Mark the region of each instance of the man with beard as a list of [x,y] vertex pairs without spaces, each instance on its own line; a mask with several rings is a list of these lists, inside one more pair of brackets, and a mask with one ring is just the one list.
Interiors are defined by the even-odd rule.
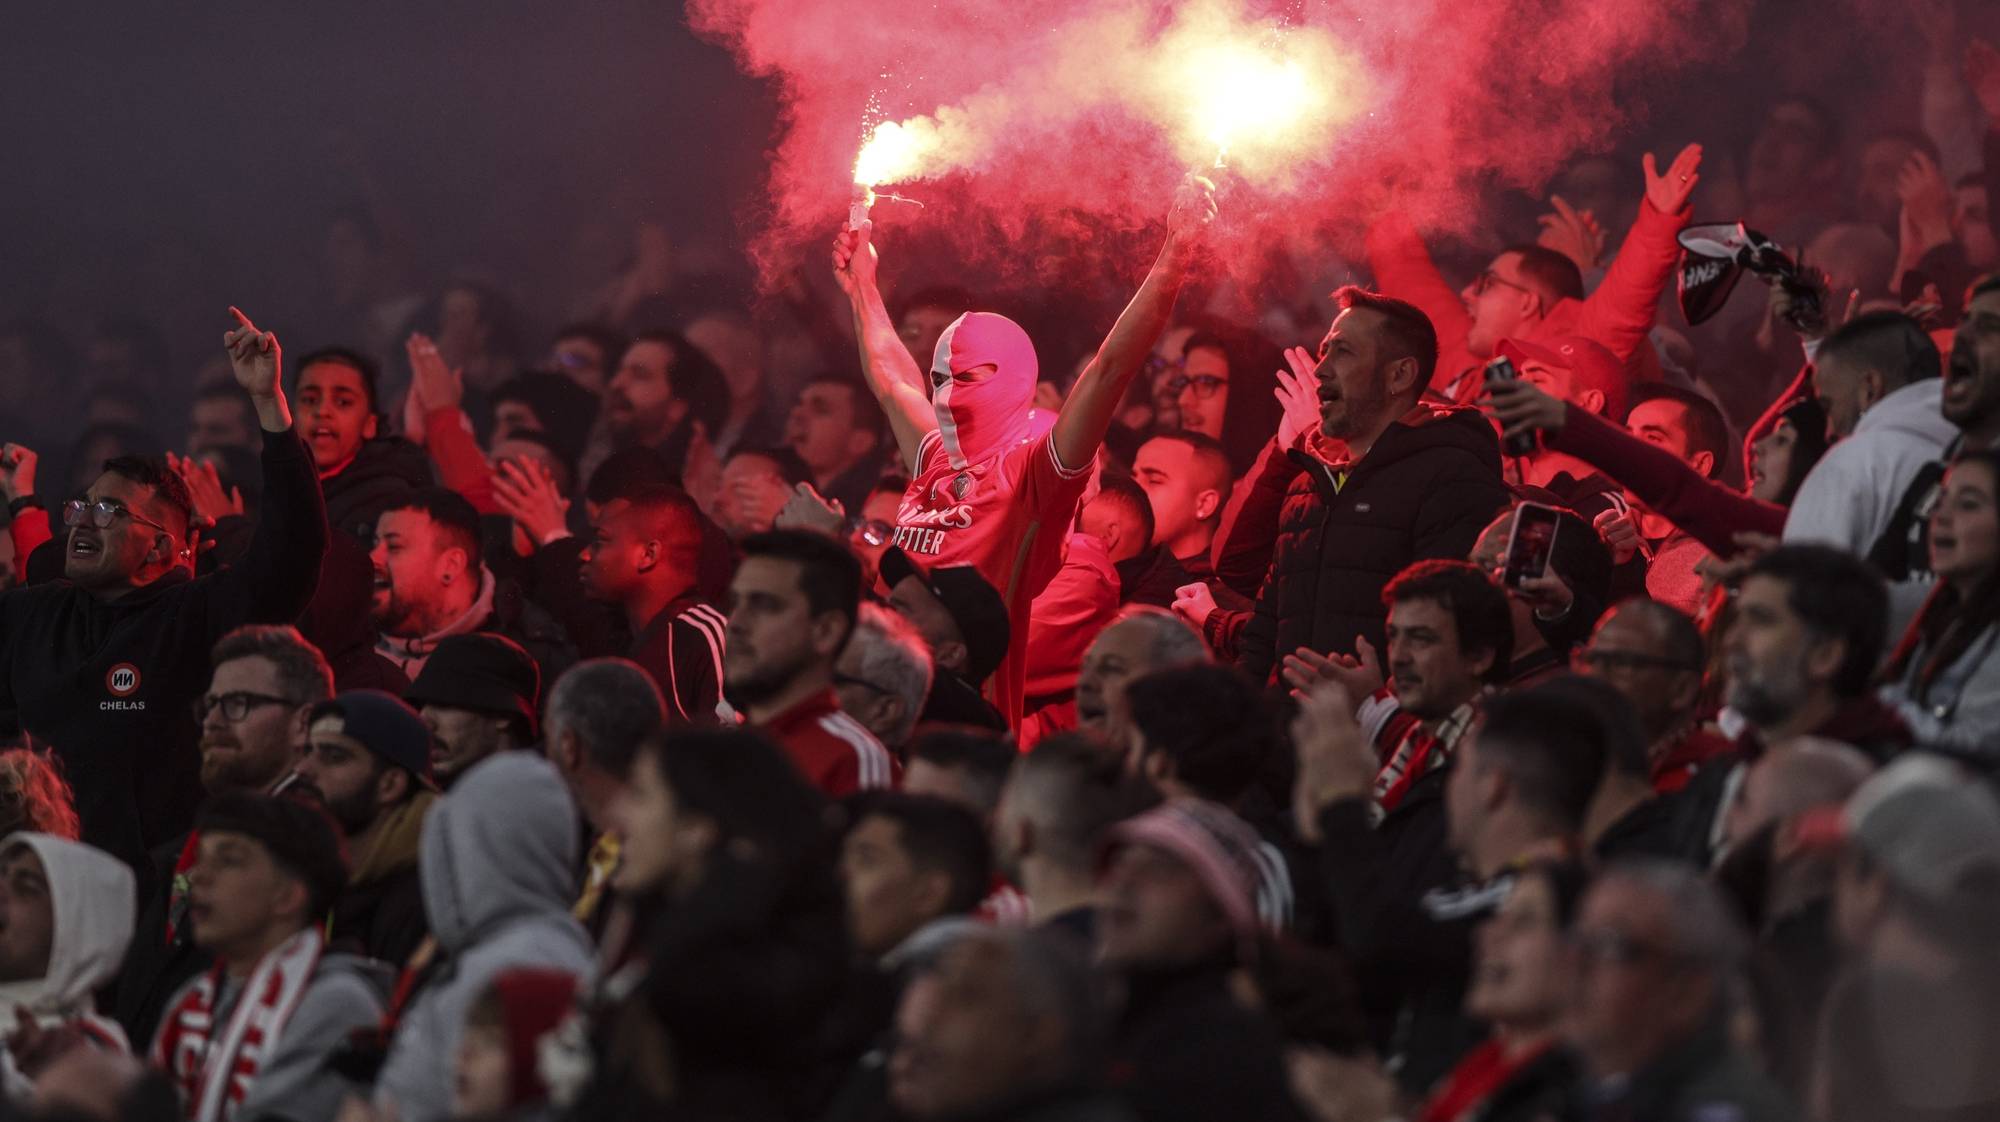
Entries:
[[574,651],[559,625],[543,610],[526,600],[517,584],[499,578],[482,562],[479,515],[465,498],[444,488],[427,488],[409,493],[380,514],[370,557],[375,578],[370,608],[381,635],[376,651],[414,681],[421,676],[426,661],[444,639],[483,631],[505,636],[529,651],[536,663],[555,675],[574,661]]
[[943,330],[926,374],[911,358],[876,288],[877,257],[867,223],[838,237],[832,254],[836,278],[851,303],[864,372],[884,411],[911,480],[897,519],[895,545],[929,565],[974,564],[1008,603],[1013,640],[991,695],[1011,726],[1021,721],[1031,645],[1030,606],[1064,565],[1065,534],[1115,412],[1169,319],[1183,277],[1215,212],[1212,184],[1191,176],[1170,216],[1168,240],[1150,272],[1052,419],[1031,408],[1038,380],[1035,347],[1018,323],[991,312],[968,312]]
[[0,593],[0,736],[23,730],[52,747],[74,789],[84,840],[142,868],[148,848],[185,831],[199,797],[195,726],[187,707],[208,686],[212,648],[223,635],[247,623],[276,623],[295,619],[313,593],[327,539],[321,496],[306,449],[295,434],[282,384],[280,343],[237,312],[237,327],[224,337],[236,380],[252,397],[263,433],[263,503],[248,545],[237,563],[210,575],[192,578],[191,504],[184,481],[158,461],[137,457],[115,458],[60,515],[67,530],[61,551],[66,579]]
[[431,777],[431,736],[419,714],[400,699],[378,690],[347,691],[311,709],[308,751],[297,767],[298,780],[317,794],[346,837],[352,867],[346,885],[333,905],[329,949],[361,954],[391,964],[403,964],[429,932],[418,879],[419,841],[425,817],[438,795]]
[[697,504],[681,490],[660,485],[598,507],[593,519],[591,544],[582,554],[581,583],[590,598],[611,603],[623,613],[634,637],[626,654],[651,676],[667,703],[669,725],[716,724],[723,677],[724,617],[697,592],[703,537],[703,518]]
[[[210,796],[226,793],[275,795],[292,788],[306,745],[310,712],[333,695],[332,673],[321,653],[290,626],[252,625],[230,632],[213,649],[214,670],[208,690],[195,704],[201,732],[201,780]],[[167,994],[202,967],[206,958],[194,948],[187,919],[187,879],[199,853],[199,835],[191,833],[155,848],[141,886],[139,936],[130,944],[115,1001],[115,1012],[133,1039],[144,1039]]]
[[491,756],[529,748],[536,742],[541,676],[536,661],[518,644],[499,634],[478,633],[451,636],[442,641],[403,697],[418,709],[431,734],[431,772],[438,783],[448,788],[475,765]]
[[684,470],[690,444],[698,431],[716,433],[726,415],[728,395],[721,370],[710,357],[678,332],[648,332],[637,337],[627,348],[607,388],[602,419],[616,449],[643,447],[657,449],[677,474]]
[[1760,558],[1749,569],[1736,598],[1736,614],[1723,640],[1728,676],[1726,703],[1745,723],[1733,753],[1697,773],[1683,800],[1686,852],[1719,856],[1726,809],[1738,796],[1749,766],[1768,752],[1783,752],[1803,736],[1845,743],[1881,763],[1910,744],[1911,733],[1899,716],[1876,697],[1872,682],[1887,640],[1888,594],[1880,577],[1860,560],[1843,551],[1823,546],[1784,546]]
[[840,710],[834,690],[835,664],[857,621],[862,571],[858,559],[835,540],[808,530],[781,530],[752,536],[742,543],[744,557],[729,587],[724,696],[751,725],[776,739],[805,777],[832,799],[860,790],[894,786],[899,769],[893,757],[863,725]]

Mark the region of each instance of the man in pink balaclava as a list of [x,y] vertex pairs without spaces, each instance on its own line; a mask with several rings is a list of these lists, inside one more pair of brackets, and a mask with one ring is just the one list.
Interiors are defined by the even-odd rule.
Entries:
[[896,519],[895,544],[929,567],[971,564],[1001,593],[1009,608],[1014,640],[992,686],[993,701],[1012,724],[1019,724],[1028,645],[1030,603],[1061,567],[1063,542],[1117,406],[1169,320],[1181,280],[1204,230],[1216,213],[1212,184],[1190,176],[1175,203],[1167,244],[1054,418],[1032,407],[1039,370],[1033,344],[1019,325],[999,314],[968,311],[945,329],[925,378],[901,341],[877,287],[871,222],[837,236],[832,257],[837,281],[850,298],[867,380],[886,413],[911,479]]

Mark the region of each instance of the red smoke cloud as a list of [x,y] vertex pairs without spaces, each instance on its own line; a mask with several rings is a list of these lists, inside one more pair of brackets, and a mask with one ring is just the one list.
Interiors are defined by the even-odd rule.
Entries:
[[[980,3],[925,0],[689,0],[694,29],[728,44],[749,72],[775,79],[784,106],[755,250],[768,275],[820,251],[847,214],[857,154],[868,130],[883,121],[906,122],[923,144],[911,178],[882,185],[926,202],[923,212],[886,203],[875,210],[886,247],[904,226],[941,232],[966,267],[1022,277],[1049,239],[1129,232],[1161,217],[1182,172],[1214,162],[1218,117],[1233,127],[1222,219],[1213,238],[1224,262],[1261,262],[1265,250],[1326,231],[1351,230],[1383,204],[1444,224],[1470,225],[1469,201],[1485,185],[1539,186],[1575,152],[1603,145],[1644,115],[1632,92],[1694,59],[1730,52],[1742,41],[1750,0],[1299,0],[1275,5],[1246,0],[1005,0]],[[1303,100],[1304,108],[1263,132],[1261,106],[1279,116]]]

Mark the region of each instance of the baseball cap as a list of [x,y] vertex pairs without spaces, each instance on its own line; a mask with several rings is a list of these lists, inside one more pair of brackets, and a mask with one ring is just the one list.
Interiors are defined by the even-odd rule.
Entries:
[[892,589],[909,576],[919,579],[954,620],[967,649],[966,679],[975,686],[982,685],[1005,660],[1010,641],[1011,628],[1007,606],[997,590],[970,564],[924,569],[898,547],[892,547],[883,553],[878,568],[885,585]]
[[1594,340],[1580,337],[1569,337],[1540,342],[1509,338],[1501,340],[1495,350],[1520,366],[1530,363],[1575,373],[1578,387],[1603,389],[1607,397],[1603,412],[1614,419],[1623,417],[1624,395],[1621,388],[1614,396],[1611,388],[1624,386],[1627,380],[1623,366],[1612,352]]
[[342,720],[341,735],[354,741],[378,757],[411,773],[426,786],[435,789],[430,763],[432,740],[429,730],[416,710],[399,698],[380,690],[365,689],[344,692],[313,707],[308,724],[316,724],[330,715]]
[[1149,845],[1173,854],[1192,870],[1243,941],[1254,940],[1261,929],[1255,902],[1261,879],[1258,861],[1259,837],[1243,820],[1227,808],[1207,800],[1178,798],[1112,827],[1100,852],[1100,868],[1122,847],[1137,844]]
[[449,636],[441,640],[403,697],[412,706],[435,704],[498,714],[518,714],[525,720],[530,736],[537,735],[540,670],[534,659],[518,643],[499,635],[484,632]]
[[1847,842],[1868,856],[1899,888],[1933,905],[1954,909],[1991,910],[2000,891],[2000,799],[1984,784],[1945,757],[1919,752],[1903,756],[1886,766],[1857,791],[1842,813],[1842,829]]

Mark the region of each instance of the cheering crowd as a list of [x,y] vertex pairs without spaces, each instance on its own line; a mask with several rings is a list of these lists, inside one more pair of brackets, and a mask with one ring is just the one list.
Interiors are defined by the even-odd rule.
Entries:
[[[0,327],[0,499],[0,1095],[7,1115],[167,1122],[376,1122],[556,1118],[1422,1122],[2000,1118],[2000,271],[1986,184],[2000,172],[2000,55],[1978,44],[1928,77],[1925,130],[1854,138],[1811,100],[1769,104],[1745,154],[1572,166],[1535,242],[1495,246],[1463,273],[1396,212],[1371,215],[1355,282],[1295,305],[1217,288],[1207,232],[1230,215],[1207,180],[1182,184],[1152,263],[1116,315],[1038,307],[1025,326],[966,288],[909,285],[895,236],[864,223],[833,238],[831,278],[784,292],[784,327],[694,281],[654,233],[580,318],[530,353],[491,286],[455,279],[431,302],[360,283],[294,347],[232,307],[221,356],[187,391],[65,376],[63,339],[31,320]],[[1804,262],[1690,328],[1672,299],[1698,185]],[[97,339],[94,359],[143,369],[143,332]],[[365,216],[346,216],[357,255],[375,244]]]

